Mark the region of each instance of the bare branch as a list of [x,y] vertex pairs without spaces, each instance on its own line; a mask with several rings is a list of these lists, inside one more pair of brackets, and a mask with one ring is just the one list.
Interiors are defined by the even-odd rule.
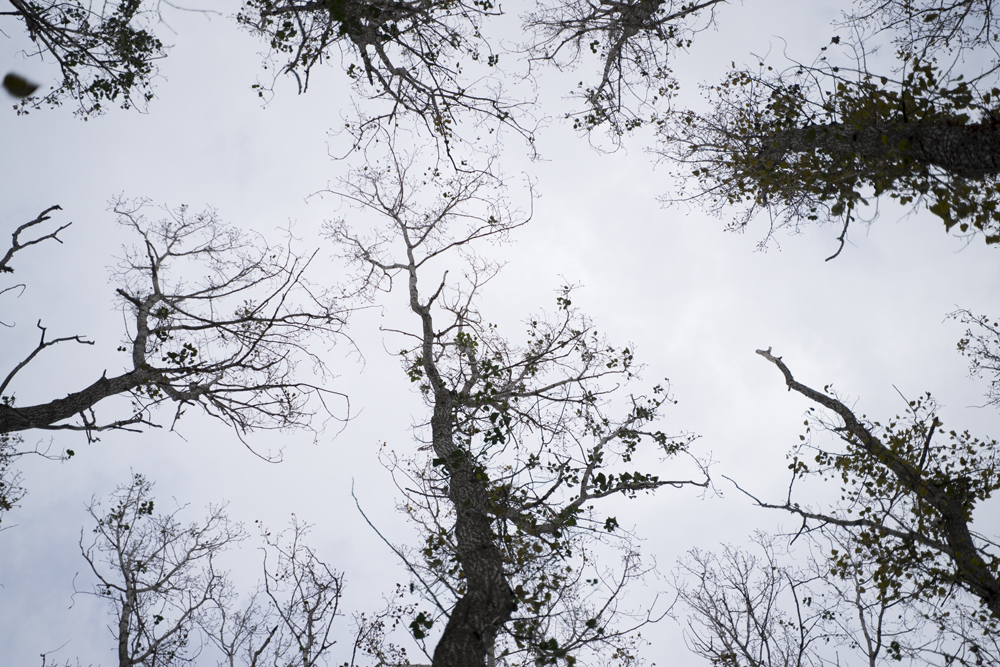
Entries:
[[[431,0],[339,0],[333,4],[308,0],[253,0],[245,5],[237,19],[242,25],[270,42],[269,67],[279,74],[294,74],[301,93],[307,92],[312,68],[339,51],[340,58],[348,63],[346,71],[361,97],[384,103],[372,106],[381,111],[359,113],[359,119],[346,124],[359,147],[368,135],[388,130],[405,114],[413,117],[441,142],[448,153],[462,119],[468,116],[476,128],[511,128],[531,143],[533,127],[525,119],[533,101],[508,98],[497,75],[501,56],[484,35],[484,21],[501,13],[489,0],[462,2]],[[270,84],[256,84],[261,96],[271,88]],[[464,69],[479,73],[468,76]]]
[[73,341],[81,344],[90,345],[94,345],[93,341],[86,340],[79,336],[65,337],[60,338],[49,341],[45,341],[46,328],[41,326],[41,319],[35,324],[41,332],[40,340],[38,346],[26,357],[11,370],[0,385],[0,395],[4,392],[15,375],[30,362],[39,353],[48,347],[64,342]]
[[55,205],[46,209],[33,220],[22,224],[13,232],[11,246],[0,261],[0,273],[11,273],[15,270],[9,264],[15,253],[27,247],[52,239],[62,244],[62,240],[57,237],[58,233],[69,227],[73,223],[66,223],[50,233],[23,242],[20,237],[22,233],[34,226],[42,223],[50,219],[49,213],[58,210],[62,210],[60,206]]
[[[147,221],[142,212],[146,202],[117,201],[115,207],[119,222],[142,239],[142,247],[127,249],[116,274],[123,313],[130,326],[120,351],[130,354],[130,370],[111,377],[106,373],[90,386],[53,401],[32,406],[0,405],[0,433],[37,429],[85,430],[91,438],[98,431],[150,424],[152,411],[162,403],[175,403],[174,423],[191,404],[232,426],[241,436],[255,429],[306,427],[312,416],[310,398],[329,414],[325,397],[345,397],[318,384],[297,379],[299,362],[306,361],[321,382],[327,377],[323,360],[306,345],[314,339],[332,340],[339,335],[347,314],[330,295],[311,287],[305,275],[312,257],[299,257],[289,248],[269,245],[220,222],[214,211],[193,215],[183,206],[155,223]],[[120,394],[132,397],[131,415],[99,423],[92,410],[106,399]],[[76,336],[45,341],[44,330],[40,344],[9,372],[0,389],[7,390],[12,380],[43,350],[62,341],[90,342]]]
[[[275,664],[294,664],[303,667],[314,667],[327,664],[327,654],[335,642],[331,635],[338,613],[343,586],[343,575],[336,572],[319,558],[304,542],[310,528],[293,517],[291,529],[273,537],[262,529],[262,536],[266,542],[262,593],[270,602],[270,610],[275,618],[277,630],[271,632],[274,641],[270,643],[269,654],[274,655],[266,661]],[[255,653],[259,654],[269,645],[265,642]],[[272,566],[267,563],[269,554],[275,561]]]
[[584,103],[584,110],[568,113],[576,129],[589,132],[605,124],[614,138],[655,120],[659,103],[668,101],[677,85],[669,62],[674,51],[686,49],[695,33],[714,24],[714,12],[725,0],[680,1],[676,0],[603,0],[596,2],[584,0],[540,4],[539,9],[525,17],[526,28],[536,37],[526,48],[532,60],[550,63],[561,69],[573,68],[588,55],[596,55],[600,65],[599,80],[575,93]]

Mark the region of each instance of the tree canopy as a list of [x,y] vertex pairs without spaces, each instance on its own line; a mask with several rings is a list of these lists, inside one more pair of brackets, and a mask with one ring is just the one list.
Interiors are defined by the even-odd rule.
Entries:
[[[677,167],[678,176],[688,185],[671,198],[697,200],[719,215],[729,215],[730,208],[745,210],[734,218],[733,227],[742,228],[761,211],[768,211],[776,226],[798,228],[811,222],[839,221],[842,226],[841,249],[850,222],[875,217],[861,209],[883,195],[903,205],[923,205],[944,222],[946,230],[983,237],[988,244],[1000,242],[1000,214],[997,210],[997,96],[996,21],[990,1],[951,2],[895,0],[884,2],[860,2],[839,27],[851,37],[834,36],[811,64],[794,61],[778,68],[761,60],[757,68],[734,67],[720,83],[704,87],[711,111],[673,110],[660,121],[661,155]],[[893,57],[876,57],[882,37],[889,36]]]
[[[360,100],[344,125],[360,146],[379,128],[390,128],[402,118],[419,123],[451,156],[454,141],[472,142],[508,127],[534,146],[536,131],[548,116],[566,117],[582,133],[607,132],[616,144],[641,126],[659,127],[658,151],[687,185],[667,196],[670,201],[695,199],[724,217],[736,208],[733,227],[742,228],[761,211],[768,211],[778,228],[837,221],[846,233],[852,221],[873,219],[876,213],[861,208],[884,196],[903,205],[922,205],[958,234],[980,235],[990,244],[1000,239],[1000,213],[997,208],[996,63],[996,20],[992,0],[861,0],[845,8],[832,40],[812,60],[736,66],[718,83],[705,86],[710,112],[678,105],[671,58],[690,47],[695,34],[716,22],[723,0],[695,2],[555,2],[519,9],[522,39],[504,38],[505,9],[490,2],[315,2],[307,0],[250,0],[234,20],[269,45],[264,69],[295,78],[300,93],[308,91],[312,69],[325,61],[340,60]],[[83,117],[100,113],[109,102],[142,108],[152,99],[157,62],[167,51],[153,31],[163,4],[137,0],[106,5],[98,12],[75,1],[17,2],[4,14],[20,20],[38,49],[32,55],[54,59],[61,68],[62,82],[41,94],[21,96],[20,112],[73,99]],[[537,111],[535,93],[547,64],[561,70],[585,69],[568,109]],[[274,85],[264,81],[253,85],[263,97]]]
[[107,104],[117,104],[124,108],[144,108],[153,97],[152,84],[156,74],[156,61],[165,56],[165,44],[151,31],[161,4],[138,0],[104,3],[97,10],[94,5],[73,0],[9,0],[13,9],[0,14],[13,17],[22,23],[36,49],[27,56],[52,57],[60,68],[62,80],[37,98],[28,93],[17,106],[19,114],[46,106],[58,106],[68,102],[76,105],[75,112],[83,117],[102,113]]
[[[907,660],[919,667],[991,666],[1000,663],[1000,552],[988,510],[1000,483],[997,441],[958,427],[930,393],[907,398],[896,416],[871,418],[846,394],[807,384],[769,347],[758,379],[719,361],[762,330],[779,336],[805,367],[807,349],[834,367],[911,346],[931,329],[892,330],[883,322],[941,276],[927,265],[882,302],[851,291],[845,270],[780,276],[780,282],[814,287],[784,302],[753,268],[734,278],[719,248],[683,248],[673,283],[658,271],[679,255],[623,233],[636,172],[602,167],[592,191],[578,183],[555,217],[583,217],[597,197],[616,200],[599,233],[579,222],[535,235],[536,182],[529,162],[520,204],[505,166],[511,137],[537,159],[541,133],[553,118],[613,152],[641,138],[677,179],[661,178],[668,202],[693,202],[745,229],[759,213],[771,217],[771,230],[838,224],[841,255],[856,222],[871,222],[887,201],[937,216],[952,233],[1000,243],[997,27],[990,0],[857,0],[818,44],[815,61],[756,57],[703,87],[708,106],[684,96],[675,67],[704,31],[725,24],[723,0],[562,0],[509,9],[485,0],[247,0],[227,20],[263,43],[264,75],[251,89],[269,101],[280,76],[305,95],[321,87],[320,66],[341,67],[350,87],[325,115],[353,147],[334,164],[343,168],[307,200],[323,207],[311,231],[252,217],[230,225],[214,208],[162,207],[116,195],[109,212],[123,241],[106,289],[85,296],[122,319],[117,355],[79,383],[40,369],[57,347],[73,367],[100,349],[85,320],[67,331],[41,315],[29,344],[10,342],[0,385],[0,532],[37,482],[22,464],[43,457],[69,463],[77,442],[107,446],[120,487],[90,498],[78,547],[86,568],[74,591],[104,603],[119,667],[196,664],[487,667],[640,664],[648,625],[678,619],[694,655],[719,667],[822,667],[859,660],[876,667]],[[105,131],[114,105],[147,111],[164,46],[162,13],[188,9],[141,0],[96,5],[11,0],[10,18],[61,71],[60,83],[37,94],[19,73],[4,79],[21,123],[39,123],[36,108],[68,104]],[[163,476],[181,488],[217,450],[215,422],[266,463],[302,428],[328,449],[303,454],[291,485],[276,471],[250,491],[249,468],[229,457],[196,492],[218,498],[201,520],[186,524],[186,505],[153,498],[148,459],[122,447],[164,427],[203,447]],[[11,240],[0,260],[0,297],[35,299],[21,263],[80,240],[58,205],[10,222]],[[697,514],[680,500],[706,498],[792,521],[766,533],[738,525],[751,544],[711,550],[671,527]],[[986,408],[1000,404],[1000,327],[981,301],[948,315],[971,375],[987,382]],[[566,251],[614,291],[599,317],[589,317],[573,276],[502,282],[501,269],[523,233],[533,262],[557,271]],[[309,495],[318,530],[298,517],[275,533],[257,515],[258,583],[241,585],[238,547],[250,543],[241,508],[222,499],[234,487],[259,503],[251,512],[285,511],[290,488]],[[777,487],[767,439],[783,427],[760,402],[773,366],[809,411]],[[216,165],[210,179],[244,178],[246,207],[261,206],[282,178],[302,184],[300,145],[262,160],[241,151],[236,178]],[[675,402],[666,360],[691,368],[682,395],[711,386],[705,403],[737,442],[703,447]],[[383,565],[364,537],[329,527],[355,508],[343,498],[348,488],[372,542],[398,563],[356,586],[338,560],[356,551]],[[400,513],[411,533],[363,508],[349,476],[366,456],[385,468],[362,481]],[[203,173],[194,143],[216,141],[234,154],[227,127],[191,140],[174,125],[169,134],[183,160],[162,168]],[[644,541],[651,523],[687,552],[670,584]],[[765,321],[786,303],[787,321],[829,299],[828,328],[781,330]],[[348,398],[363,387],[379,409],[366,431],[354,432]],[[329,349],[345,342],[365,374],[344,383]],[[547,76],[569,73],[577,81],[551,109]],[[700,303],[667,321],[661,312],[675,292]],[[712,311],[725,311],[727,338],[710,350]],[[712,446],[738,462],[721,485]],[[382,608],[347,597],[367,588],[386,594]],[[606,327],[644,335],[653,350],[605,333]],[[698,539],[716,540],[726,515],[698,527]],[[317,421],[343,423],[346,437],[333,441]],[[99,151],[86,139],[86,170],[98,172]],[[283,141],[294,123],[284,116],[268,128]],[[413,420],[409,435],[386,428],[400,414]],[[396,364],[393,376],[378,374],[382,351]],[[129,169],[141,173],[149,165],[128,155]],[[838,354],[841,337],[856,347]]]

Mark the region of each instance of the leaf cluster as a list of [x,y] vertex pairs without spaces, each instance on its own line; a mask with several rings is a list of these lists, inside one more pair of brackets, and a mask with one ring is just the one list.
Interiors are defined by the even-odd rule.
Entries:
[[[831,554],[831,574],[847,579],[860,562],[872,569],[872,582],[881,598],[894,599],[906,595],[946,598],[960,582],[947,547],[950,517],[943,515],[941,503],[927,488],[941,489],[961,511],[965,521],[971,523],[976,505],[990,498],[1000,486],[1000,448],[994,440],[979,440],[967,432],[945,431],[936,416],[937,406],[929,393],[909,402],[909,412],[883,425],[873,421],[868,428],[882,442],[893,462],[902,461],[920,476],[920,483],[903,485],[886,457],[875,455],[848,432],[840,433],[846,448],[841,453],[818,448],[809,467],[796,455],[792,466],[800,477],[810,474],[841,482],[841,509],[837,514],[847,520],[862,520],[852,532],[852,554],[835,548]],[[988,556],[986,564],[995,577],[1000,571],[1000,559]]]
[[988,158],[996,128],[996,89],[980,92],[978,83],[942,72],[934,61],[902,54],[903,76],[881,76],[863,69],[849,70],[820,62],[811,66],[798,64],[781,73],[762,63],[757,71],[734,68],[721,83],[704,89],[714,111],[706,114],[678,110],[661,122],[661,153],[691,170],[678,172],[692,192],[683,189],[678,199],[693,198],[717,213],[734,206],[745,211],[732,222],[733,229],[744,228],[759,211],[769,211],[776,225],[796,229],[805,223],[839,220],[845,226],[863,216],[860,207],[883,195],[904,205],[921,203],[942,220],[947,230],[967,234],[980,233],[988,244],[1000,241],[1000,190],[994,169],[977,161],[974,145]]
[[60,67],[63,80],[44,95],[27,97],[16,105],[19,115],[46,106],[59,106],[69,99],[77,104],[76,113],[83,117],[102,114],[107,103],[117,103],[123,108],[138,107],[141,111],[153,97],[152,81],[156,73],[156,61],[165,56],[165,47],[149,26],[159,19],[159,10],[143,0],[120,0],[95,6],[72,0],[9,0],[15,11],[6,13],[22,20],[36,49],[29,56],[52,56]]
[[[789,387],[829,412],[817,412],[805,422],[808,430],[816,427],[837,434],[843,446],[839,450],[813,445],[810,431],[802,436],[802,445],[791,453],[792,484],[784,504],[757,503],[764,507],[777,508],[799,516],[803,522],[800,534],[833,534],[839,543],[829,552],[829,572],[843,580],[865,581],[871,584],[858,584],[860,594],[870,585],[878,601],[915,600],[930,609],[929,618],[953,598],[969,600],[959,617],[961,622],[986,627],[1000,619],[1000,556],[996,542],[972,530],[975,509],[1000,489],[1000,447],[995,441],[978,439],[966,432],[945,431],[930,394],[908,402],[906,414],[881,423],[857,415],[827,387],[821,393],[795,380],[784,362],[767,351],[757,351],[781,370]],[[793,500],[794,481],[810,475],[840,483],[841,500],[829,508],[814,509]]]

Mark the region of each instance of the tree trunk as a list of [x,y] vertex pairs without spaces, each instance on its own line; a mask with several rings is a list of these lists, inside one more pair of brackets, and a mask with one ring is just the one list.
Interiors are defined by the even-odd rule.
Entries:
[[448,389],[444,388],[436,396],[432,426],[433,448],[438,457],[444,460],[450,475],[449,495],[456,509],[457,518],[455,532],[458,553],[468,589],[455,606],[433,655],[433,667],[484,667],[489,650],[499,630],[509,619],[516,607],[513,594],[504,574],[502,554],[496,543],[497,537],[493,530],[486,476],[469,456],[454,443],[454,422],[453,399]]
[[515,596],[505,577],[502,552],[497,545],[498,537],[494,530],[487,476],[470,455],[455,442],[456,409],[460,394],[443,379],[436,365],[434,343],[436,338],[430,309],[440,290],[424,304],[420,303],[417,281],[417,267],[412,246],[408,246],[410,308],[420,317],[422,325],[422,365],[434,397],[433,415],[431,419],[432,447],[437,458],[441,460],[449,478],[449,497],[456,511],[455,537],[460,567],[466,583],[466,591],[454,607],[433,655],[433,667],[483,667],[499,630],[510,618],[516,607]]
[[119,667],[133,667],[133,662],[130,649],[130,621],[135,609],[136,597],[135,589],[132,583],[127,580],[125,593],[122,597],[122,604],[121,615],[118,621],[118,647]]
[[758,153],[760,160],[780,161],[788,153],[800,153],[815,149],[842,154],[856,154],[862,158],[874,160],[907,157],[919,164],[937,167],[950,174],[971,179],[979,179],[1000,174],[1000,122],[992,121],[982,124],[953,124],[938,122],[880,124],[858,128],[850,124],[814,125],[782,131],[767,140],[769,145]]

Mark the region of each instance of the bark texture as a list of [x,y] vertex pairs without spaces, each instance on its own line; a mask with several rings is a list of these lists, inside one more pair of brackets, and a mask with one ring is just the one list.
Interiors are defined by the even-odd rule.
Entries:
[[8,433],[32,429],[60,428],[57,423],[74,417],[88,411],[105,398],[126,393],[154,379],[157,375],[150,371],[134,371],[111,378],[102,377],[87,388],[70,394],[64,398],[33,406],[17,407],[0,404],[0,433]]
[[434,653],[433,667],[480,667],[486,664],[487,652],[492,648],[498,632],[516,609],[515,599],[504,572],[502,553],[498,547],[490,510],[486,476],[454,442],[453,434],[454,414],[450,397],[446,394],[436,397],[432,426],[433,447],[437,456],[448,462],[450,488],[449,496],[455,507],[457,516],[455,534],[460,560],[467,586],[465,593],[456,604]]
[[847,124],[816,125],[782,131],[770,139],[770,146],[760,151],[759,156],[761,160],[778,162],[789,153],[801,153],[815,149],[841,154],[854,154],[864,159],[883,160],[904,156],[918,163],[939,168],[950,174],[971,179],[979,179],[1000,174],[1000,122],[993,121],[981,124],[952,124],[941,122],[878,124],[860,128]]

